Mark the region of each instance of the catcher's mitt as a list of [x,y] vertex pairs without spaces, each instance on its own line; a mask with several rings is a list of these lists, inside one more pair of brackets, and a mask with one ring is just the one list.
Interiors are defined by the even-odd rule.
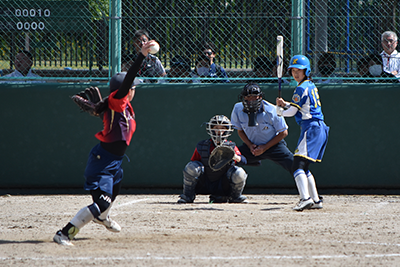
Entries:
[[83,112],[86,112],[93,116],[99,117],[101,115],[97,112],[96,108],[96,104],[102,101],[102,97],[100,92],[98,88],[96,87],[89,87],[91,88],[86,88],[85,90],[78,93],[72,96],[71,98],[78,106]]
[[210,168],[214,171],[217,171],[223,168],[225,165],[230,163],[233,159],[235,155],[235,151],[234,150],[231,146],[225,145],[220,145],[215,148],[212,152],[209,158],[209,164]]

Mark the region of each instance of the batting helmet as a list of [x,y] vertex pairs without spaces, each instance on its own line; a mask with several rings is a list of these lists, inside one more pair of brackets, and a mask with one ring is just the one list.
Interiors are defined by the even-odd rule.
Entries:
[[[216,145],[219,145],[225,141],[227,141],[228,137],[231,135],[234,130],[230,120],[226,116],[222,115],[214,115],[207,124],[207,133],[209,134]],[[225,126],[223,127],[215,127],[217,126]]]
[[304,75],[309,76],[311,72],[310,62],[308,58],[306,56],[302,55],[295,55],[297,56],[293,56],[291,60],[289,65],[288,70],[292,68],[303,69],[307,70],[306,71]]

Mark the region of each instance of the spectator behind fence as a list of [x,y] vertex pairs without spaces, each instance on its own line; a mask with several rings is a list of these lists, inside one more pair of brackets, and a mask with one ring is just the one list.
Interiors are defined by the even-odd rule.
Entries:
[[195,78],[211,78],[209,75],[209,71],[211,63],[210,59],[205,54],[201,54],[196,60],[194,71],[191,74],[192,77],[196,79],[194,79],[193,78],[193,83],[208,83],[213,82],[209,79],[202,79],[204,80],[197,79]]
[[335,55],[329,52],[325,52],[320,55],[320,56],[317,63],[318,67],[319,75],[316,75],[323,78],[316,81],[314,82],[317,83],[343,83],[343,80],[339,79],[330,79],[332,78],[339,77],[341,76],[334,73],[337,65],[336,66],[336,62]]
[[[206,43],[205,44],[202,52],[209,58],[211,63],[210,65],[209,76],[212,78],[228,78],[228,76],[226,72],[223,67],[215,63],[216,49],[214,44],[210,42]],[[215,80],[214,82],[222,83],[226,83],[231,82],[227,79],[225,80]]]
[[[38,75],[33,73],[31,68],[33,64],[33,59],[32,55],[29,51],[25,50],[21,50],[15,57],[14,63],[15,69],[15,71],[9,74],[4,76],[5,77],[20,77],[28,78],[32,77],[38,78],[42,77]],[[23,82],[28,83],[43,83],[46,81],[40,80],[33,80],[23,79],[19,80],[13,79],[11,80],[4,80],[1,82],[12,83],[19,83]]]
[[[360,77],[366,78],[381,77],[382,73],[382,60],[380,55],[378,54],[372,54],[367,56],[366,56],[357,61],[357,68],[358,72],[360,75]],[[356,82],[363,82],[367,83],[380,82],[377,80],[367,79],[365,80],[359,80]]]
[[191,77],[191,62],[189,58],[182,56],[178,55],[171,59],[170,64],[170,69],[164,79],[159,80],[159,83],[192,83],[192,79],[169,79],[172,78],[187,78]]
[[400,55],[396,49],[398,42],[397,34],[395,32],[389,31],[385,31],[381,36],[381,43],[384,50],[381,54],[382,58],[383,67],[383,71],[389,74],[392,74],[398,78],[400,78]]
[[[155,56],[149,53],[146,57],[142,64],[138,74],[139,77],[163,77],[167,74],[160,60]],[[135,32],[134,39],[134,44],[136,52],[136,55],[140,53],[143,43],[144,43],[150,40],[149,34],[146,30],[140,29]],[[156,80],[145,79],[144,82],[151,83],[155,83],[158,81]]]

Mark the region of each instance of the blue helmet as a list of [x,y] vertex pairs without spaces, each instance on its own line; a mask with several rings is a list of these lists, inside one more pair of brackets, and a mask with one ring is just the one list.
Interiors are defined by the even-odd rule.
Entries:
[[294,55],[290,61],[290,64],[288,68],[288,70],[292,68],[302,69],[306,69],[305,75],[308,76],[310,75],[311,71],[310,62],[308,58],[306,56],[302,55],[296,55],[295,57]]

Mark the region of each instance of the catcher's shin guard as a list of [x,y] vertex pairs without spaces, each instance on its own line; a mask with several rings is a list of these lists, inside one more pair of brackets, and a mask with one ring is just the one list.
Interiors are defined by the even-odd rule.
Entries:
[[247,197],[243,196],[242,193],[244,189],[246,181],[248,175],[247,174],[244,170],[243,168],[236,166],[232,166],[228,171],[227,175],[230,182],[231,190],[229,203],[238,203],[247,202]]
[[195,197],[195,189],[198,181],[198,177],[204,172],[204,168],[203,164],[197,161],[190,161],[185,167],[183,171],[183,193],[180,197],[182,198],[177,202],[180,203],[191,203],[194,201]]

